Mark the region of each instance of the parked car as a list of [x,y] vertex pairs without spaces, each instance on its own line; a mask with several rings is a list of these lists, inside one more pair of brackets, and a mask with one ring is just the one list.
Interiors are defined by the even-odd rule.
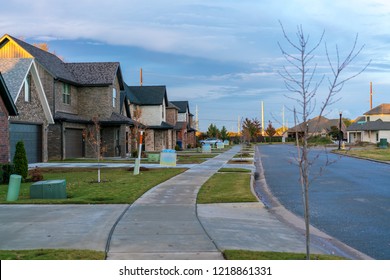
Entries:
[[208,144],[212,145],[216,145],[218,143],[222,143],[222,140],[215,138],[208,138],[206,139],[200,140],[200,144],[203,145]]

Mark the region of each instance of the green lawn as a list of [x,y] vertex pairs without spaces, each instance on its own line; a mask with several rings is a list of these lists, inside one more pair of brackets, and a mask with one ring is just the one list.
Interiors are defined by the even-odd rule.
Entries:
[[218,155],[219,154],[213,153],[193,153],[189,154],[183,153],[178,153],[177,158],[177,163],[180,164],[198,164],[203,162]]
[[[225,259],[230,260],[306,260],[306,254],[302,253],[298,253],[276,252],[266,252],[268,251],[260,252],[255,251],[237,250],[227,250],[223,252]],[[339,256],[332,255],[310,254],[312,260],[344,260],[346,259]]]
[[0,250],[0,259],[3,260],[104,260],[105,256],[105,252],[86,250],[77,250],[55,249],[38,249],[34,250]]
[[390,161],[390,149],[371,148],[367,148],[365,149],[361,149],[341,150],[342,151],[335,150],[334,152],[344,155],[358,156],[359,157],[370,159],[385,161]]
[[66,179],[67,185],[66,191],[68,199],[30,199],[30,185],[33,183],[22,183],[18,200],[14,202],[7,202],[6,199],[8,189],[8,185],[0,185],[0,203],[40,204],[131,204],[144,193],[151,188],[168,179],[184,171],[186,169],[152,169],[141,171],[139,175],[133,175],[133,172],[126,169],[101,169],[101,183],[97,183],[97,170],[93,168],[85,169],[51,168],[53,169],[41,169],[45,180],[58,179]]
[[212,176],[201,188],[198,194],[197,203],[223,203],[246,202],[254,202],[258,201],[251,191],[250,184],[250,174],[246,173],[238,172],[230,172],[226,173],[217,173]]

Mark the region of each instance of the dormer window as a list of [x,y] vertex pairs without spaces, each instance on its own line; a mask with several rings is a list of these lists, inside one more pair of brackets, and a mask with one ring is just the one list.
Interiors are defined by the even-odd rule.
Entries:
[[116,106],[117,93],[115,88],[113,88],[112,99],[112,105],[114,109]]
[[31,98],[31,75],[27,75],[27,76],[24,82],[24,98],[25,102],[30,102]]
[[69,104],[70,106],[71,102],[71,88],[69,84],[65,84],[64,82],[63,87],[63,103],[65,104]]
[[370,121],[370,117],[368,116],[366,116],[366,121],[369,122]]

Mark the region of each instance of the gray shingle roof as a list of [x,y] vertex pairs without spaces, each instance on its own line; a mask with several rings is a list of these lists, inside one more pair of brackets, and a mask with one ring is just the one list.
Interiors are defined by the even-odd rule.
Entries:
[[[92,123],[92,119],[78,115],[62,112],[56,112],[55,115],[54,119],[58,121],[63,121],[77,123]],[[124,124],[133,125],[134,121],[127,117],[118,113],[114,112],[113,112],[109,118],[105,118],[99,119],[100,123],[103,124]]]
[[[315,133],[323,130],[327,130],[330,131],[330,128],[333,126],[339,127],[339,120],[337,119],[328,119],[324,117],[316,117],[307,121],[308,127],[308,132],[311,133]],[[288,132],[294,132],[298,131],[299,132],[303,132],[305,128],[305,123],[301,123],[296,126],[293,127],[288,129]]]
[[188,108],[188,113],[189,111],[189,105],[188,101],[171,101],[171,103],[175,105],[175,106],[179,108],[179,113],[186,113]]
[[363,114],[366,115],[377,115],[386,114],[390,114],[390,104],[382,104],[378,106]]
[[380,119],[379,119],[375,121],[363,122],[355,122],[350,125],[347,129],[347,131],[373,131],[386,130],[390,130],[390,122],[385,122]]
[[148,128],[158,130],[164,130],[173,129],[174,127],[168,123],[164,122],[160,122],[162,123],[158,126],[154,125],[152,126],[148,126]]
[[0,59],[0,70],[7,85],[10,94],[14,102],[15,102],[18,95],[30,68],[33,60],[32,58],[7,58],[5,59]]
[[11,36],[8,36],[11,38],[18,44],[35,58],[48,72],[56,78],[70,82],[74,82],[74,78],[71,73],[67,70],[64,62],[59,58],[55,55],[49,52],[43,50]]
[[167,107],[169,105],[168,101],[166,87],[164,86],[126,86],[126,92],[129,99],[131,103],[139,105],[162,105],[164,100]]
[[77,84],[85,86],[96,86],[109,85],[113,84],[117,73],[120,67],[119,62],[96,62],[92,63],[65,63],[66,67],[73,77]]
[[9,114],[9,115],[14,116],[18,114],[17,109],[10,94],[7,86],[2,76],[1,71],[0,74],[0,96]]
[[43,66],[54,78],[61,80],[65,82],[81,86],[101,86],[113,84],[117,74],[120,81],[121,90],[123,90],[123,80],[120,68],[119,62],[109,62],[87,63],[65,63],[55,55],[49,52],[40,49],[23,41],[8,35],[12,39],[35,58],[36,62]]

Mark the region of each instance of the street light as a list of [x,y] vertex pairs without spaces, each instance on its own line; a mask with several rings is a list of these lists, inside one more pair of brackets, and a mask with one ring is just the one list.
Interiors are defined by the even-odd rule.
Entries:
[[339,114],[340,118],[339,119],[339,139],[338,150],[342,149],[341,148],[341,142],[343,137],[342,126],[342,113],[340,110]]

